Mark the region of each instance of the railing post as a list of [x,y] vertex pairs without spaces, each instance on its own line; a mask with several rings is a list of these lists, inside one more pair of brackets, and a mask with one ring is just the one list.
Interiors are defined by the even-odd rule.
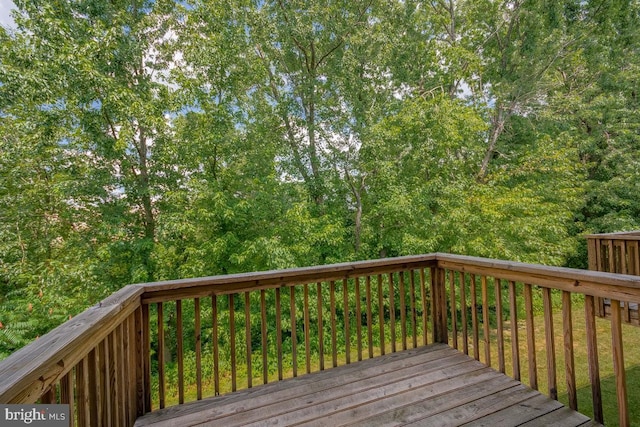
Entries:
[[444,269],[436,267],[431,267],[431,278],[432,301],[433,319],[433,342],[448,343],[448,335],[447,316],[445,291]]

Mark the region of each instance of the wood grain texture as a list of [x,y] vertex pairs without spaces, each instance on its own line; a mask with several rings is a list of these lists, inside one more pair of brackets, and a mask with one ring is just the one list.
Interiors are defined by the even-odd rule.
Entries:
[[287,380],[154,412],[138,419],[135,426],[169,426],[222,425],[226,426],[317,425],[343,426],[347,425],[370,426],[401,425],[461,425],[465,423],[476,425],[504,426],[528,423],[533,426],[538,418],[548,425],[578,426],[590,422],[587,417],[563,407],[559,402],[550,399],[491,369],[444,344],[439,343],[390,354]]

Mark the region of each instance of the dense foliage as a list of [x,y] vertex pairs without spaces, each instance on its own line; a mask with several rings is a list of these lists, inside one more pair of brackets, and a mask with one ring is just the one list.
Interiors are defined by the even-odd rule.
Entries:
[[386,256],[442,251],[550,264],[585,266],[581,233],[640,228],[640,114],[638,92],[640,65],[640,5],[637,0],[585,1],[404,0],[259,1],[253,0],[18,0],[14,29],[0,29],[0,358],[128,283],[309,265]]

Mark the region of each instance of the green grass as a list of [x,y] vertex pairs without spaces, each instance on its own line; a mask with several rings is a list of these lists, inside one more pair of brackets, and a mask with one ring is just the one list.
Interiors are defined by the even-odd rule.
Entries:
[[[593,408],[587,360],[587,350],[583,300],[575,299],[572,305],[572,320],[575,372],[578,401],[578,411],[593,418]],[[606,319],[596,318],[597,339],[604,419],[606,426],[618,426],[618,411],[611,348],[611,334],[610,321]],[[640,336],[640,327],[623,323],[623,337],[627,390],[627,398],[630,420],[633,425],[640,424],[640,406],[632,404],[640,401]],[[557,389],[559,401],[568,406],[568,399],[565,369],[562,313],[560,309],[555,309],[553,319],[555,353],[556,355]],[[547,365],[544,320],[543,315],[534,317],[536,348],[536,353],[538,388],[543,394],[548,394]],[[518,336],[520,360],[521,381],[529,386],[529,366],[527,355],[526,326],[524,320],[518,320]],[[513,376],[513,367],[511,352],[511,329],[508,321],[504,325],[506,374]],[[497,369],[498,365],[498,355],[496,331],[492,330],[490,334],[491,365]],[[484,346],[482,341],[479,346],[480,352],[480,360],[484,363]],[[472,346],[470,342],[469,353],[473,355]],[[482,337],[482,327],[479,333]],[[461,349],[461,337],[459,343]],[[450,339],[450,345],[454,340]]]

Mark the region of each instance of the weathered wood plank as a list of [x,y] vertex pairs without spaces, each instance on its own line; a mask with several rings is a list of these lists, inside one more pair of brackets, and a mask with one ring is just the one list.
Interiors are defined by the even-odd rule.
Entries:
[[[538,395],[531,398],[500,410],[484,417],[473,421],[473,426],[482,427],[507,426],[518,426],[523,423],[533,420],[563,407],[561,403],[557,401],[550,400],[546,397],[542,395]],[[581,420],[586,421],[586,416]]]
[[366,402],[348,409],[303,422],[301,426],[307,425],[311,426],[320,424],[333,426],[358,424],[363,425],[374,425],[387,419],[396,417],[399,411],[407,410],[412,411],[420,410],[425,417],[431,412],[438,410],[443,410],[475,400],[484,396],[490,388],[494,392],[514,387],[514,383],[505,377],[496,377],[495,372],[489,368],[484,368],[437,382],[419,386],[403,392]]
[[359,381],[352,381],[332,390],[322,390],[287,400],[286,406],[279,401],[273,402],[255,409],[250,409],[227,416],[221,419],[226,427],[239,426],[255,427],[296,423],[306,420],[324,417],[329,413],[347,409],[382,397],[416,389],[421,384],[430,384],[444,380],[449,377],[458,373],[466,373],[484,369],[474,361],[469,361],[464,355],[457,355],[449,358],[437,360],[430,363],[421,365],[418,372],[414,367]]
[[[404,425],[451,427],[458,426],[468,423],[474,422],[480,418],[500,410],[530,399],[539,395],[538,393],[522,385],[516,385],[514,387],[491,394],[487,394],[483,397],[465,405],[457,406],[449,410],[443,411],[429,417],[410,421]],[[413,416],[416,418],[421,414],[417,414]]]
[[[416,425],[459,425],[469,421],[479,425],[515,425],[505,421],[529,422],[563,407],[559,402],[553,401],[443,344],[432,344],[427,346],[365,360],[333,369],[217,397],[194,402],[149,414],[137,420],[136,426],[156,425],[160,426],[209,424],[230,426],[239,425],[356,425],[376,426],[412,423]],[[562,419],[575,420],[575,412],[558,412]]]
[[184,405],[170,407],[160,411],[156,411],[138,419],[135,425],[144,426],[165,420],[168,425],[187,425],[205,417],[205,419],[222,416],[229,413],[234,413],[243,409],[237,405],[249,399],[254,403],[254,407],[261,406],[260,401],[268,402],[271,397],[281,402],[308,393],[324,390],[355,381],[378,376],[399,370],[418,366],[452,355],[453,350],[446,345],[440,344],[426,346],[400,353],[393,353],[365,360],[357,364],[344,365],[339,368],[316,372],[293,379],[273,383],[263,386],[189,403]]
[[588,417],[566,407],[563,406],[542,416],[536,418],[521,425],[520,427],[576,427],[581,426],[591,421]]

